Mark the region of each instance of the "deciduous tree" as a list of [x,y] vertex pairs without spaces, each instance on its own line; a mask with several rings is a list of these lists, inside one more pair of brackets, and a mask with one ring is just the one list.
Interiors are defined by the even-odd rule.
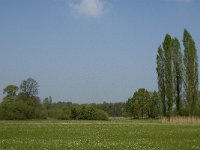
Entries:
[[131,104],[133,111],[133,112],[135,116],[135,117],[139,117],[143,118],[148,116],[150,107],[151,105],[151,101],[149,92],[147,90],[143,88],[140,89],[134,93],[134,94],[132,98],[132,106]]
[[20,86],[20,90],[24,93],[25,93],[27,97],[32,96],[36,96],[38,93],[38,84],[36,80],[31,78],[26,79],[28,80],[23,80]]
[[185,28],[183,38],[184,52],[184,56],[183,60],[184,64],[184,85],[186,97],[186,101],[189,114],[189,115],[193,115],[197,107],[198,97],[198,82],[199,84],[198,77],[198,64],[197,51],[194,40],[193,40],[191,35]]
[[166,115],[166,96],[165,81],[165,63],[164,52],[161,46],[158,48],[157,57],[157,69],[156,67],[157,73],[158,85],[158,89],[159,93],[162,103],[162,112],[165,117]]
[[168,33],[165,37],[163,44],[164,53],[165,57],[165,82],[166,90],[167,106],[167,113],[168,117],[170,117],[172,112],[173,100],[173,74],[172,57],[172,39],[170,35]]

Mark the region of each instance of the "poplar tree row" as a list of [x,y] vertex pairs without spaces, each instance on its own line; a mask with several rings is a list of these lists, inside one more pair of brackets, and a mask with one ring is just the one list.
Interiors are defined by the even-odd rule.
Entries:
[[183,45],[184,49],[182,54],[181,48],[181,44],[177,38],[173,38],[168,34],[166,35],[164,40],[161,46],[159,46],[157,54],[157,66],[158,88],[159,94],[162,101],[162,112],[164,116],[170,117],[175,112],[176,115],[188,115],[192,116],[197,112],[199,108],[198,93],[198,62],[197,51],[194,40],[193,40],[191,35],[185,28],[183,36]]

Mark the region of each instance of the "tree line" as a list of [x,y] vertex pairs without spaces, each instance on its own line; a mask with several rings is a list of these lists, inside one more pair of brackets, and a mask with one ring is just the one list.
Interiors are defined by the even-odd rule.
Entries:
[[122,115],[124,111],[124,107],[125,103],[121,102],[115,103],[108,103],[104,102],[99,104],[94,103],[88,104],[78,104],[70,102],[53,102],[52,98],[51,96],[47,97],[42,101],[38,96],[38,83],[34,78],[29,78],[22,81],[20,85],[21,86],[11,85],[6,86],[3,90],[3,93],[5,96],[0,104],[0,120],[14,120],[37,119],[45,119],[52,118],[50,119],[73,120],[108,120],[108,116],[115,117],[123,116]]
[[124,111],[124,107],[125,103],[121,102],[114,103],[110,103],[104,102],[99,104],[95,103],[85,104],[78,104],[70,102],[53,102],[51,97],[48,97],[44,99],[43,104],[45,109],[47,113],[48,118],[60,119],[67,120],[108,120],[108,117],[118,117],[122,116]]

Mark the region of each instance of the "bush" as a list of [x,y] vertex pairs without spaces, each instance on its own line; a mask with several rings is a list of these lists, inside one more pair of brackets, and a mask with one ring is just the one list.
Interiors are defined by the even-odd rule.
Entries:
[[93,107],[86,106],[82,106],[80,110],[79,115],[78,114],[77,119],[84,120],[108,120],[108,114],[105,112],[101,110],[93,108]]
[[99,110],[97,109],[95,113],[95,120],[108,120],[108,114],[105,112],[101,110]]

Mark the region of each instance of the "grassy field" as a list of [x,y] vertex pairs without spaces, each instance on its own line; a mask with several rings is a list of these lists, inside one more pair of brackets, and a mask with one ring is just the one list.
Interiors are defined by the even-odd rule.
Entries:
[[160,121],[143,121],[114,120],[105,122],[97,121],[0,121],[0,150],[8,149],[9,150],[55,150],[60,150],[64,149],[68,150],[72,149],[83,150],[104,150],[108,149],[119,150],[123,150],[127,149],[134,150],[189,150],[196,149],[200,150],[200,125],[183,125],[163,123]]

